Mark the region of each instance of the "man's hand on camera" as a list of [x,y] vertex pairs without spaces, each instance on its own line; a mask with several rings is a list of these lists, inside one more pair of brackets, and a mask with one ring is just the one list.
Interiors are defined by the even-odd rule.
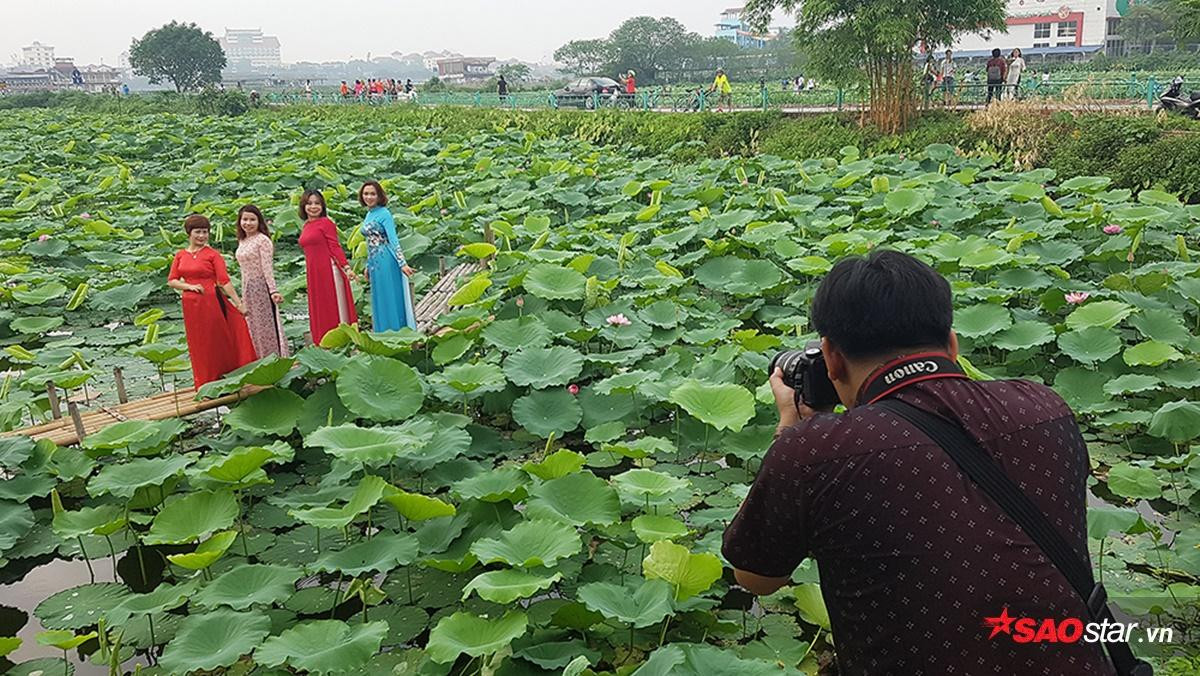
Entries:
[[777,367],[771,375],[769,381],[780,417],[780,421],[777,430],[776,437],[786,428],[797,424],[813,415],[817,412],[801,402],[798,406],[795,396],[795,390],[784,383],[782,369]]

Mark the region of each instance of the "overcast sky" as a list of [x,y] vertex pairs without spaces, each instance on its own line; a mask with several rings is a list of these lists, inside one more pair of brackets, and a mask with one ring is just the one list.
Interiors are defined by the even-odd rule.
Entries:
[[637,15],[678,18],[689,30],[710,36],[722,10],[738,4],[736,0],[345,0],[339,1],[295,0],[4,0],[0,9],[0,63],[15,61],[21,48],[36,40],[55,47],[57,56],[73,57],[78,64],[106,63],[114,66],[133,38],[172,20],[194,22],[218,37],[228,28],[260,28],[280,39],[283,62],[343,60],[388,54],[446,50],[472,55],[550,62],[555,49],[570,40],[605,36],[625,19]]

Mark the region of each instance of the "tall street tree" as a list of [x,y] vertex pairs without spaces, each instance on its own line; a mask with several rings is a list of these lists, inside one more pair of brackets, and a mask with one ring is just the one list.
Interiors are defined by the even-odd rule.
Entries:
[[184,24],[173,21],[163,26],[149,31],[140,39],[133,39],[129,57],[130,64],[136,74],[146,77],[155,84],[168,80],[173,84],[178,92],[191,91],[220,81],[222,68],[226,65],[226,57],[220,45],[211,33],[203,31],[194,23]]
[[601,72],[611,62],[611,50],[608,41],[604,39],[572,40],[555,51],[553,56],[556,61],[563,64],[562,71],[576,75],[593,75]]
[[865,81],[870,93],[870,118],[882,131],[894,133],[905,128],[915,111],[918,97],[914,67],[914,50],[919,44],[930,48],[952,44],[956,36],[965,33],[1005,29],[1005,4],[1002,0],[749,0],[745,9],[751,24],[763,31],[769,23],[773,11],[780,9],[796,14],[795,35],[798,46],[809,60],[809,68],[825,79],[845,83]]

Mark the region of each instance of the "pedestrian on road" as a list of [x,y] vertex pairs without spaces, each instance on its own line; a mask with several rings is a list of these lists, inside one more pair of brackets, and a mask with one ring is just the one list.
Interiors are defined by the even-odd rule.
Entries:
[[941,63],[941,76],[943,96],[945,105],[950,105],[952,100],[955,95],[955,77],[956,67],[953,59],[952,50],[946,49],[944,58]]
[[497,90],[501,103],[506,102],[508,95],[508,84],[505,78],[504,74],[499,74],[497,82]]
[[713,83],[709,89],[709,93],[717,92],[717,111],[720,112],[723,108],[727,110],[732,109],[732,102],[731,98],[732,90],[731,86],[723,68],[718,68]]

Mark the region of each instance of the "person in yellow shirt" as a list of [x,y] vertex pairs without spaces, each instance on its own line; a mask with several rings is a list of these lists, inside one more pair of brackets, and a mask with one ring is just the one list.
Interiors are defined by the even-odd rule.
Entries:
[[718,68],[712,85],[707,92],[712,93],[717,93],[717,110],[721,112],[723,104],[726,109],[732,109],[732,89],[727,77],[723,68]]

